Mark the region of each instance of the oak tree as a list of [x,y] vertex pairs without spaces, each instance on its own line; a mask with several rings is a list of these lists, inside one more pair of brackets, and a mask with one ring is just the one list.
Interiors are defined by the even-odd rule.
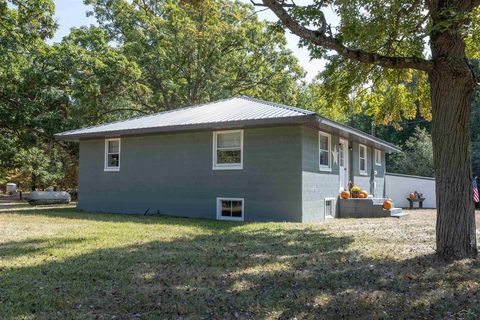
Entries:
[[297,81],[303,77],[303,71],[291,51],[286,48],[286,40],[283,31],[270,28],[266,22],[259,20],[252,6],[237,1],[217,0],[190,1],[176,0],[149,1],[141,0],[126,1],[122,0],[87,0],[99,25],[128,60],[137,64],[141,71],[140,83],[146,88],[145,92],[132,98],[147,112],[166,110],[210,101],[241,94],[251,95],[279,102],[295,104],[298,91]]
[[[300,6],[288,0],[263,0],[260,5],[267,6],[276,14],[282,25],[302,39],[302,44],[308,47],[313,57],[327,57],[329,61],[324,81],[338,84],[332,94],[347,100],[352,95],[357,103],[369,103],[389,120],[394,120],[403,114],[408,114],[415,102],[423,104],[422,109],[427,116],[431,111],[433,149],[435,168],[437,202],[436,253],[444,258],[451,259],[477,256],[477,250],[474,204],[472,200],[470,152],[470,105],[476,80],[467,58],[479,56],[479,0],[313,0],[310,5]],[[338,25],[332,26],[326,19],[325,10],[333,10],[340,19]],[[404,85],[412,82],[415,77],[418,85],[411,87]]]

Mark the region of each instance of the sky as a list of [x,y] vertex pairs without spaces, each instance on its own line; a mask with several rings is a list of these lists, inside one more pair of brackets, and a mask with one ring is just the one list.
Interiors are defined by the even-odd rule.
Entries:
[[[52,41],[53,42],[59,42],[66,35],[67,35],[72,27],[81,27],[79,26],[94,24],[96,20],[92,17],[87,17],[86,13],[89,9],[83,2],[83,0],[55,0],[56,8],[56,17],[59,27]],[[288,47],[291,49],[307,73],[306,78],[309,81],[313,79],[323,68],[325,64],[325,61],[316,59],[311,60],[307,49],[298,47],[298,37],[292,34],[287,31],[286,35],[288,43]],[[270,21],[277,21],[276,17],[269,9],[258,13],[260,18]],[[326,18],[329,23],[335,24],[338,20],[332,12],[326,12]],[[308,0],[299,0],[295,2],[298,5],[303,5],[309,2]],[[251,0],[240,0],[249,4]],[[260,11],[262,8],[258,8]]]

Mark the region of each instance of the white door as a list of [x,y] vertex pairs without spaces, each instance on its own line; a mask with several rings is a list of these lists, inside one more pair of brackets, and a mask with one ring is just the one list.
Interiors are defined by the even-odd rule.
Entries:
[[339,162],[339,191],[348,190],[349,173],[348,170],[348,140],[342,139],[340,139],[339,144],[339,152],[338,156]]

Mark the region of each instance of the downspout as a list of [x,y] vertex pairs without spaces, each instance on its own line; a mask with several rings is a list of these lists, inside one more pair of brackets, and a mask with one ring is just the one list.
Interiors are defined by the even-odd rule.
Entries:
[[350,192],[351,188],[352,187],[353,187],[355,182],[354,179],[355,174],[354,171],[354,159],[353,142],[349,141],[348,152],[348,161],[349,161],[348,166],[349,182],[348,189]]
[[[375,174],[376,174],[374,165],[375,161],[375,147],[371,147],[370,157],[371,161],[370,160],[371,165],[370,182],[370,194],[372,194],[375,198],[376,194],[375,193],[376,189]],[[372,122],[371,129],[371,135],[374,136],[375,136],[375,126]]]
[[370,183],[370,192],[375,198],[376,194],[375,195],[376,187],[375,177],[376,173],[374,165],[375,157],[374,159],[375,153],[375,148],[373,147],[372,146],[370,154],[371,158],[371,164]]

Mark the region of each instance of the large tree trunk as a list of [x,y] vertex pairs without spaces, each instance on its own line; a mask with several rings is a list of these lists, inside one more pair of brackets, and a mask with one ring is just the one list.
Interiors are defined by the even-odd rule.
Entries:
[[432,55],[435,65],[429,76],[431,86],[432,118],[432,136],[435,168],[437,213],[436,237],[437,253],[445,259],[456,259],[468,257],[475,257],[477,253],[475,215],[471,181],[472,177],[470,151],[470,114],[472,93],[475,85],[474,77],[468,65],[465,55],[463,40],[450,34],[435,34],[431,38]]

